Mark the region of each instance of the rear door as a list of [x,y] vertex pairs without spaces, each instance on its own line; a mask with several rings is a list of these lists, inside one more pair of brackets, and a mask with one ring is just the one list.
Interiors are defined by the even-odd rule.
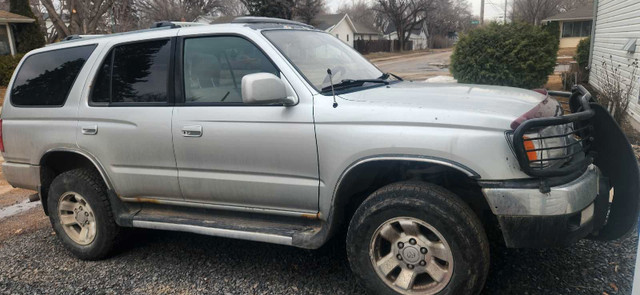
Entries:
[[171,120],[173,104],[173,98],[170,80],[173,62],[172,53],[176,38],[160,37],[155,39],[116,44],[104,49],[107,53],[96,69],[88,99],[80,103],[77,135],[79,147],[93,155],[106,170],[118,195],[123,198],[144,198],[182,200],[179,188],[171,135]]
[[[295,91],[280,69],[259,46],[247,38],[237,35],[204,36],[184,37],[179,41],[181,70],[177,78],[183,86],[183,103],[176,103],[173,119],[173,136],[181,189],[184,197],[188,201],[214,204],[225,206],[303,212],[316,212],[318,203],[318,167],[314,127],[312,98],[309,92]],[[297,95],[300,101],[296,106],[270,105],[247,105],[242,102],[241,83],[243,75],[265,72],[277,75],[288,85],[291,95]]]

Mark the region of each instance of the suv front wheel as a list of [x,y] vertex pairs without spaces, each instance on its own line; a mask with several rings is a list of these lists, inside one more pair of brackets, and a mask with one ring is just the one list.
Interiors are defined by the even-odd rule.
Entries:
[[489,244],[482,225],[472,210],[453,193],[437,185],[419,182],[403,182],[389,185],[377,190],[362,203],[355,213],[350,223],[347,236],[347,251],[351,267],[366,288],[375,294],[475,294],[481,292],[489,267]]
[[68,250],[77,257],[84,260],[96,260],[106,257],[114,247],[119,233],[119,228],[114,220],[107,194],[107,189],[97,172],[90,169],[75,169],[60,174],[52,181],[49,191],[47,203],[50,220],[56,234]]

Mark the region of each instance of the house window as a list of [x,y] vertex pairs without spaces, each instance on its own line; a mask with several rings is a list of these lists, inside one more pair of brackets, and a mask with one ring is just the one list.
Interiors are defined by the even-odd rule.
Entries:
[[346,41],[349,41],[349,36],[347,33],[346,37]]
[[340,39],[339,38],[339,34],[336,34],[336,38]]
[[562,35],[563,38],[574,37],[585,37],[590,36],[591,32],[592,25],[592,20],[587,21],[563,22]]

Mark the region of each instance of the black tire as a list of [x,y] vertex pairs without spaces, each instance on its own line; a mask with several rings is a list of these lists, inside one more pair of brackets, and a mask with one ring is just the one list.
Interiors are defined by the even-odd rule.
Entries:
[[[100,176],[95,170],[82,168],[68,171],[60,174],[52,181],[49,191],[47,202],[49,217],[53,228],[65,247],[76,257],[83,260],[98,260],[107,257],[114,248],[120,233],[120,228],[115,222],[108,198],[106,186]],[[60,218],[60,214],[58,210],[58,204],[63,194],[70,191],[75,192],[81,195],[92,209],[95,220],[95,236],[90,244],[86,245],[79,244],[72,240],[63,228]]]
[[389,286],[378,275],[371,261],[369,250],[373,235],[382,224],[394,218],[405,217],[415,218],[429,224],[439,231],[449,244],[454,262],[452,276],[445,288],[436,294],[478,294],[482,290],[489,268],[489,243],[481,223],[469,206],[462,201],[453,193],[439,186],[432,184],[412,181],[390,184],[378,190],[369,196],[358,208],[351,220],[348,231],[346,245],[348,256],[352,270],[359,278],[362,285],[374,294],[399,294]]

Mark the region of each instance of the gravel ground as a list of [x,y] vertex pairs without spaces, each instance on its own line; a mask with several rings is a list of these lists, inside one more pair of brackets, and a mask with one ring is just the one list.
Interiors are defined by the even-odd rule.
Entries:
[[[312,251],[283,246],[203,236],[183,233],[142,230],[133,230],[119,252],[109,259],[96,262],[79,261],[67,253],[46,223],[37,229],[20,233],[0,242],[0,294],[182,294],[364,294],[347,266],[343,246],[334,242],[319,250]],[[634,235],[620,241],[608,242],[581,241],[573,248],[539,250],[525,249],[507,249],[498,246],[493,248],[491,269],[484,294],[630,294],[637,240]]]

